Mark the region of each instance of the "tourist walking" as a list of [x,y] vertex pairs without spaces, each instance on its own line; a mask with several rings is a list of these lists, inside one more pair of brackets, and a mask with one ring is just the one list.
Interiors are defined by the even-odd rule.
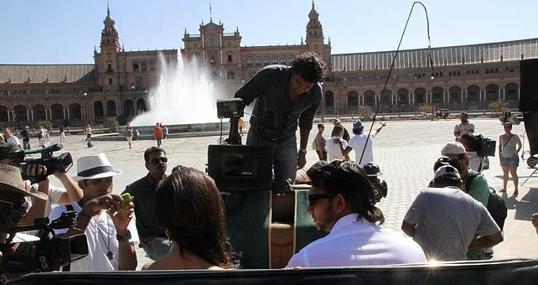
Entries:
[[517,198],[518,192],[518,183],[517,168],[519,164],[518,152],[522,149],[522,144],[519,136],[511,133],[512,125],[510,122],[504,123],[504,134],[499,137],[499,154],[500,162],[503,172],[503,188],[499,191],[506,192],[509,172],[512,177],[512,180],[514,184],[514,191],[513,196]]
[[134,131],[129,122],[127,122],[125,128],[125,133],[124,133],[127,140],[129,149],[132,149],[132,140],[134,132]]
[[29,126],[25,126],[23,130],[20,133],[21,139],[22,137],[23,145],[23,149],[29,149],[31,148],[30,143],[30,131]]
[[161,128],[160,123],[156,123],[156,126],[154,128],[154,138],[155,138],[157,142],[157,146],[161,146],[164,133],[163,134],[163,129]]
[[65,142],[65,134],[64,127],[65,126],[61,125],[59,127],[59,141],[60,143]]
[[326,161],[327,159],[326,140],[324,136],[323,137],[324,127],[325,129],[324,124],[320,123],[317,125],[318,131],[318,135],[317,133],[316,137],[313,142],[314,142],[315,149],[320,161]]
[[93,146],[91,139],[92,133],[92,129],[90,124],[88,124],[85,129],[86,140],[87,142],[87,147],[90,148]]

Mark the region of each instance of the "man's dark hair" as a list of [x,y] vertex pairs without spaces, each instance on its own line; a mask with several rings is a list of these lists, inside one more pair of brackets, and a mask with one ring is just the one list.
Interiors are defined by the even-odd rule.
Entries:
[[476,139],[473,135],[468,134],[464,134],[459,137],[458,142],[462,143],[464,146],[467,152],[478,151],[478,143]]
[[324,64],[321,58],[316,54],[311,52],[307,52],[298,56],[292,63],[292,71],[300,75],[304,80],[312,83],[316,83],[321,81],[323,77],[323,72]]
[[320,123],[318,123],[317,126],[317,128],[325,128],[324,124]]
[[186,250],[215,265],[225,268],[231,267],[231,261],[230,246],[227,240],[225,223],[224,208],[219,191],[213,179],[205,173],[190,167],[182,167],[163,180],[157,189],[154,202],[154,209],[156,217],[160,225],[165,228],[170,239],[178,244],[181,251]]
[[345,131],[343,127],[339,125],[335,125],[333,128],[332,133],[331,131],[331,136],[339,136],[341,132]]
[[328,192],[335,194],[342,194],[351,211],[359,215],[358,219],[364,218],[369,222],[382,224],[384,221],[384,216],[381,210],[374,206],[373,187],[367,175],[359,165],[351,161],[335,160],[329,163],[322,161],[315,164],[307,171],[307,175],[311,178],[313,186],[322,188]]
[[163,152],[166,156],[166,152],[163,148],[155,146],[153,146],[145,150],[144,155],[145,162],[147,163],[149,159],[150,154],[154,153],[155,152]]

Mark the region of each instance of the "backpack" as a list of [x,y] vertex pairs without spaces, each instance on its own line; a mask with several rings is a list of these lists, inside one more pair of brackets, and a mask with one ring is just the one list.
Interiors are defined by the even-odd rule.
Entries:
[[[488,199],[487,208],[488,211],[496,223],[502,231],[503,229],[504,223],[507,216],[507,208],[504,200],[497,194],[493,188],[490,188],[490,191]],[[465,182],[465,191],[467,194],[469,190],[473,181],[480,173],[470,173]]]

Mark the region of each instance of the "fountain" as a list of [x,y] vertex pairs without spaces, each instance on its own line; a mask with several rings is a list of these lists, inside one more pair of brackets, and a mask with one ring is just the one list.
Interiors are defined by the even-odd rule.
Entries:
[[[153,139],[153,129],[156,123],[161,123],[168,128],[169,133],[168,137],[211,135],[216,135],[221,128],[221,123],[217,121],[216,100],[224,97],[222,93],[209,79],[207,69],[202,66],[196,59],[184,61],[180,52],[178,50],[177,61],[169,61],[159,52],[159,58],[160,68],[158,84],[148,92],[149,111],[139,115],[132,120],[131,124],[140,134],[138,139]],[[222,125],[225,134],[229,127],[227,122]],[[108,138],[100,137],[104,140],[114,139],[108,135]]]

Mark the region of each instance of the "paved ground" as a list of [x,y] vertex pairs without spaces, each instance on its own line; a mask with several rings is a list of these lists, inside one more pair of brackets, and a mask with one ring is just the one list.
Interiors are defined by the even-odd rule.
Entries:
[[[389,195],[378,204],[386,216],[386,227],[398,230],[407,209],[420,189],[426,186],[433,175],[432,168],[434,160],[439,156],[441,147],[447,142],[453,140],[452,131],[457,120],[441,120],[439,121],[390,121],[377,138],[375,144],[375,158],[381,167],[389,187]],[[530,222],[531,213],[538,212],[538,174],[521,187],[518,198],[509,197],[514,189],[509,181],[508,194],[503,195],[509,207],[508,218],[505,227],[505,241],[495,248],[495,259],[513,258],[538,258],[538,238]],[[94,142],[94,147],[90,149],[86,147],[82,136],[68,136],[65,150],[70,151],[75,159],[81,156],[101,152],[105,153],[116,168],[122,169],[124,174],[114,179],[114,193],[120,193],[125,186],[146,174],[143,161],[143,151],[155,142],[151,141],[133,141],[134,149],[128,150],[126,141]],[[178,164],[187,165],[204,170],[207,159],[207,145],[217,142],[218,137],[200,137],[168,139],[163,141],[163,147],[168,151],[169,169]],[[473,119],[477,132],[496,140],[503,130],[498,120],[486,119]],[[484,171],[491,185],[499,189],[502,182],[501,170],[496,156],[491,161],[491,169]],[[533,169],[528,169],[525,163],[521,163],[519,169],[520,185],[532,173]],[[307,158],[309,165],[315,162],[317,157],[314,151],[309,151]],[[139,249],[139,265],[148,260]],[[523,125],[514,127],[514,133],[523,134]],[[347,122],[346,127],[351,131],[351,124]],[[76,166],[69,171],[74,174]],[[311,139],[316,135],[311,132]]]

